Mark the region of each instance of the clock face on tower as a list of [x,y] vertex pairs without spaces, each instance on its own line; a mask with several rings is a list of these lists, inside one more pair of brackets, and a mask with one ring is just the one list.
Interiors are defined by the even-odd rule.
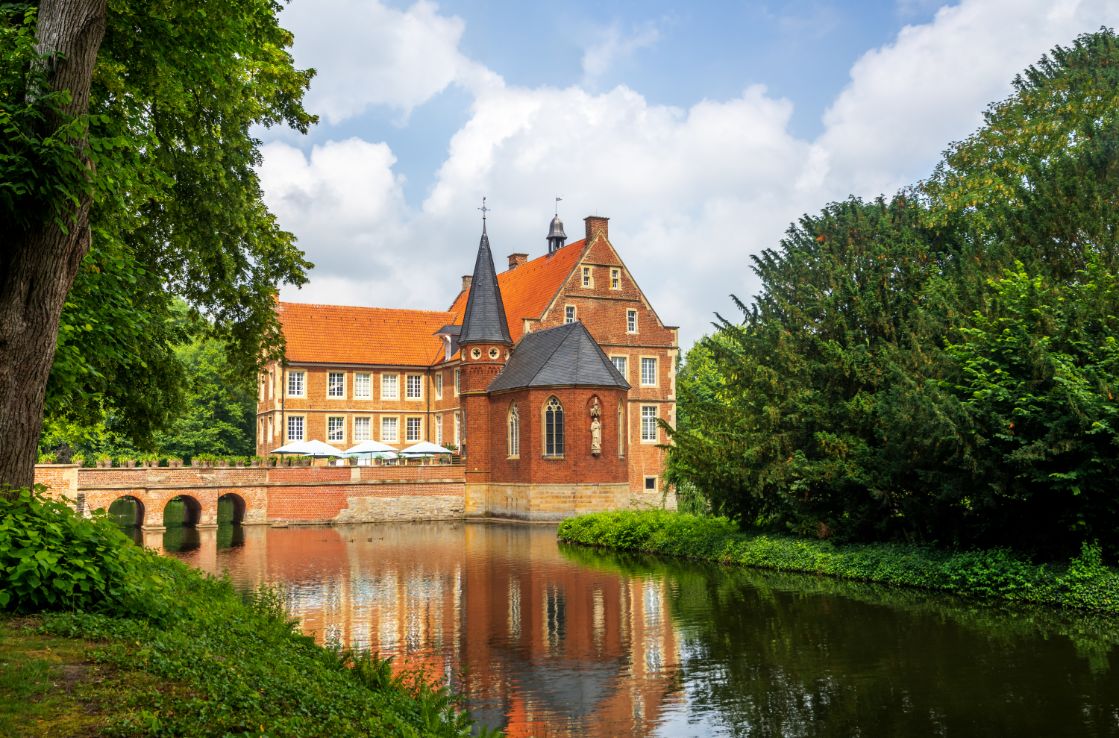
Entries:
[[489,354],[489,359],[497,359],[500,354],[499,350],[495,347],[490,349]]
[[481,354],[481,350],[478,348],[474,348],[471,352],[471,357],[476,360],[480,358]]

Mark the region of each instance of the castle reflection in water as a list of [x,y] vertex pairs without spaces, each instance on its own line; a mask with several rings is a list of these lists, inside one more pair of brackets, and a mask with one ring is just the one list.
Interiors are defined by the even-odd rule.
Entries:
[[[481,723],[504,729],[509,736],[647,735],[668,706],[682,702],[679,645],[669,615],[664,580],[588,568],[566,559],[557,547],[554,527],[513,524],[441,522],[282,529],[250,527],[230,547],[218,531],[199,530],[197,544],[175,555],[208,572],[228,571],[236,586],[282,585],[290,611],[316,639],[393,657],[397,669],[423,669],[429,676],[448,680],[467,697],[470,710]],[[146,545],[162,548],[163,540],[153,537]]]

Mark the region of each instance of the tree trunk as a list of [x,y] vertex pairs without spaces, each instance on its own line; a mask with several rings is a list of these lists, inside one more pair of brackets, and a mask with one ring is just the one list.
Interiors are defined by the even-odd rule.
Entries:
[[[40,224],[25,232],[1,234],[0,255],[0,486],[26,487],[33,482],[34,465],[41,428],[46,385],[53,361],[61,311],[81,261],[89,247],[89,223],[90,199],[87,195],[69,209],[63,225],[53,221]],[[69,116],[85,114],[88,108],[92,72],[106,27],[107,0],[43,0],[39,8],[37,27],[38,51],[47,56],[48,86],[50,90],[70,90],[72,100],[63,112]],[[88,140],[84,137],[72,143],[85,157]],[[50,133],[63,121],[47,118],[45,132]]]

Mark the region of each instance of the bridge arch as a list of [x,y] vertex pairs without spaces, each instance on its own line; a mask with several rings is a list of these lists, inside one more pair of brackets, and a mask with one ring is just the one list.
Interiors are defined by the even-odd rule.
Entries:
[[246,500],[239,494],[232,492],[227,492],[220,495],[217,500],[217,518],[216,522],[220,524],[229,523],[236,525],[241,525],[244,521],[247,508]]
[[[163,508],[163,527],[170,527],[180,526],[188,527],[197,527],[202,517],[202,506],[199,500],[190,495],[179,495],[167,501]],[[177,520],[181,504],[181,521]]]
[[106,508],[108,514],[119,526],[127,528],[134,527],[143,527],[145,523],[145,506],[142,500],[132,495],[122,495],[113,500]]

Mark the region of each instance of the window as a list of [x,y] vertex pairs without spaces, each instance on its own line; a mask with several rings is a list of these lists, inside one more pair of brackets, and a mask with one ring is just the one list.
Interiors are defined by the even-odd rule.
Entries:
[[406,419],[406,441],[411,442],[421,441],[422,437],[422,419],[418,417],[410,417]]
[[437,372],[433,377],[435,397],[438,401],[442,399],[443,383],[443,376],[441,372]]
[[442,415],[434,415],[434,441],[436,445],[442,445],[443,441]]
[[327,442],[344,442],[344,417],[339,417],[331,416],[327,418]]
[[406,376],[406,398],[411,400],[422,399],[423,393],[423,376],[416,374],[410,374]]
[[461,447],[461,416],[456,412],[453,418],[453,442],[456,447]]
[[517,407],[514,403],[509,410],[507,422],[508,434],[508,456],[512,458],[519,458],[519,417]]
[[657,406],[641,406],[641,441],[644,443],[655,443],[657,440]]
[[288,374],[288,396],[293,397],[305,397],[305,371],[290,371]]
[[644,487],[645,491],[655,492],[657,488],[657,477],[653,476],[645,476],[644,479]]
[[619,458],[624,458],[625,454],[625,446],[627,434],[625,407],[625,402],[619,403],[617,418],[618,438],[618,454]]
[[461,389],[461,373],[459,368],[455,368],[453,374],[454,396],[459,396]]
[[565,317],[564,321],[566,325],[567,324],[574,323],[576,318],[576,310],[575,306],[567,305],[565,308]]
[[618,290],[621,288],[620,279],[620,268],[611,268],[610,273],[610,288],[613,290]]
[[562,457],[564,453],[564,414],[562,406],[553,395],[545,405],[544,421],[545,429],[545,442],[544,455],[548,457]]
[[304,440],[304,416],[289,416],[287,420],[287,441],[299,441]]
[[399,399],[399,374],[381,374],[382,381],[381,400],[395,400]]
[[345,395],[345,374],[342,372],[328,372],[327,397],[334,398],[343,398]]
[[628,361],[626,356],[612,356],[611,360],[619,373],[628,381]]
[[371,388],[371,374],[367,372],[357,372],[354,376],[354,399],[371,399],[372,395]]
[[589,266],[582,266],[582,287],[587,288],[593,287],[593,283],[592,268]]
[[640,382],[642,386],[657,386],[657,359],[652,357],[641,357],[641,375]]
[[354,419],[353,440],[356,442],[371,440],[371,423],[369,417],[358,417]]
[[398,431],[398,417],[381,417],[381,442],[392,443],[398,442],[399,438]]
[[637,333],[637,311],[631,309],[626,311],[626,329],[628,333]]

